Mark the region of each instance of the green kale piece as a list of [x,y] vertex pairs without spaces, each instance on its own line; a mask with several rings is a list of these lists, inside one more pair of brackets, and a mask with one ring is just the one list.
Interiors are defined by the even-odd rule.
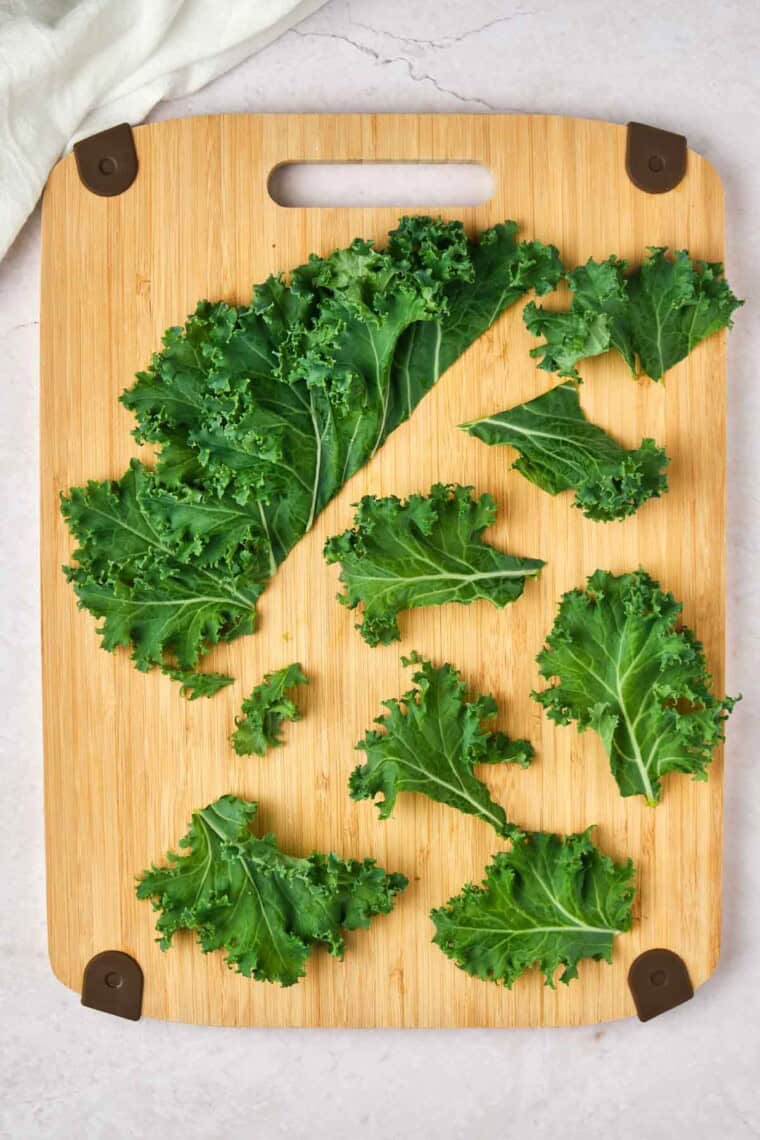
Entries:
[[394,496],[385,497],[365,496],[358,505],[353,528],[328,539],[324,550],[327,563],[341,563],[340,579],[346,590],[338,599],[351,609],[363,604],[363,622],[357,626],[368,645],[387,644],[400,638],[396,614],[412,608],[456,602],[466,604],[485,598],[500,608],[520,597],[527,579],[539,575],[543,561],[506,554],[482,541],[483,531],[495,521],[495,501],[488,493],[474,500],[471,487],[435,484],[427,496],[412,495],[405,502]]
[[472,773],[474,766],[480,764],[514,763],[526,768],[533,755],[533,748],[527,740],[510,740],[504,732],[485,730],[482,722],[496,716],[497,706],[493,697],[480,695],[468,703],[464,683],[458,671],[448,664],[437,667],[415,654],[402,662],[420,666],[411,678],[416,686],[397,699],[383,701],[388,712],[375,720],[383,731],[369,730],[356,747],[365,753],[366,762],[355,769],[349,780],[350,797],[356,801],[384,796],[378,805],[380,819],[387,819],[392,813],[398,794],[405,791],[416,792],[480,818],[494,827],[499,835],[509,836],[513,830],[501,806],[492,801],[487,786]]
[[326,944],[331,954],[342,959],[344,948],[343,932],[368,927],[373,916],[390,913],[396,896],[408,884],[404,875],[386,873],[372,860],[342,860],[335,855],[314,853],[303,859],[282,853],[273,835],[258,838],[249,831],[258,804],[227,794],[193,814],[189,830],[178,845],[187,853],[168,853],[168,866],[152,866],[138,878],[137,897],[152,900],[159,917],[156,925],[162,950],[168,950],[177,931],[194,930],[203,953],[224,949],[229,966],[247,977],[291,986],[305,975],[305,963],[315,944]]
[[661,778],[672,770],[690,774],[697,780],[705,780],[715,746],[724,739],[723,725],[736,702],[732,697],[716,698],[701,644],[689,628],[677,624],[683,607],[643,570],[617,576],[599,569],[589,578],[585,587],[564,593],[554,625],[537,659],[542,678],[558,680],[546,690],[532,694],[556,723],[566,725],[575,720],[581,732],[593,728],[601,737],[622,796],[643,795],[653,807],[661,798]]
[[510,445],[521,453],[513,466],[532,482],[553,495],[571,489],[576,491],[575,504],[589,519],[604,521],[621,519],[632,514],[648,499],[659,497],[667,491],[667,477],[664,470],[669,460],[663,448],[659,448],[652,439],[644,439],[638,449],[628,451],[599,427],[587,420],[581,408],[576,384],[567,382],[532,400],[485,418],[461,425],[463,429],[489,445]]
[[[184,492],[172,493],[159,485],[156,475],[134,459],[120,481],[91,482],[62,498],[62,512],[79,545],[72,556],[75,564],[64,569],[82,605],[100,620],[101,645],[110,652],[120,646],[131,646],[134,664],[141,670],[168,664],[185,672],[193,671],[208,646],[254,631],[254,605],[266,582],[267,551],[248,523],[233,546],[225,541],[216,555],[202,531],[206,524],[206,507]],[[175,505],[185,519],[182,532],[173,531],[170,516]],[[195,540],[203,552],[195,556]]]
[[554,987],[557,968],[564,967],[559,980],[566,984],[577,977],[580,959],[611,961],[614,937],[631,929],[634,867],[630,860],[620,865],[601,853],[590,838],[590,830],[563,837],[541,831],[514,836],[512,850],[495,854],[481,886],[467,885],[444,906],[430,912],[436,931],[433,940],[458,966],[472,976],[510,987],[521,974],[538,965],[548,985]]
[[164,674],[180,684],[181,694],[191,701],[204,697],[210,697],[234,682],[234,677],[216,672],[208,672],[202,673],[177,669],[167,665],[162,665],[161,670]]
[[590,261],[565,275],[573,295],[569,310],[553,311],[529,302],[523,313],[529,331],[546,339],[530,353],[540,359],[539,367],[580,381],[577,365],[581,360],[615,349],[623,358],[634,376],[638,369],[656,381],[662,380],[666,372],[691,352],[702,340],[723,328],[732,328],[732,313],[743,304],[731,291],[720,262],[692,262],[686,250],[675,251],[672,258],[666,257],[667,247],[650,247],[648,258],[626,278],[626,262],[613,256],[602,262]]
[[293,663],[274,672],[266,674],[263,681],[255,687],[242,704],[242,717],[236,719],[236,730],[231,738],[237,755],[256,755],[263,756],[268,748],[282,745],[281,726],[284,721],[298,721],[301,715],[294,701],[286,695],[289,689],[309,683],[299,663]]

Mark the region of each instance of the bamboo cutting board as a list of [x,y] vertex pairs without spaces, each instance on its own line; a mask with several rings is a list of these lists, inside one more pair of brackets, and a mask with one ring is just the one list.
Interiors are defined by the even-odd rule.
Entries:
[[[723,761],[716,753],[707,785],[670,775],[659,808],[619,796],[597,736],[552,725],[528,694],[537,681],[534,659],[552,622],[559,596],[599,567],[622,573],[642,565],[685,603],[684,616],[703,641],[719,693],[723,685],[725,339],[713,336],[668,375],[665,386],[631,380],[614,353],[585,363],[582,402],[588,415],[629,447],[652,435],[671,455],[670,493],[622,523],[596,524],[571,508],[571,494],[552,498],[509,469],[511,453],[476,442],[454,426],[538,395],[556,380],[536,370],[518,304],[456,363],[376,457],[348,483],[285,562],[261,599],[259,633],[213,651],[204,667],[232,672],[237,682],[210,700],[187,703],[166,677],[136,673],[124,651],[111,656],[98,648],[94,619],[79,610],[59,567],[70,559],[72,543],[58,510],[58,493],[91,478],[119,477],[135,453],[131,416],[116,400],[171,325],[181,323],[201,297],[247,303],[252,283],[362,236],[382,240],[406,208],[281,208],[267,196],[268,174],[282,161],[481,161],[494,173],[495,195],[479,208],[434,210],[476,229],[513,217],[526,237],[556,243],[567,266],[614,253],[636,262],[649,244],[686,248],[697,258],[722,259],[723,209],[720,180],[710,164],[690,151],[686,178],[672,192],[651,196],[635,188],[624,171],[625,127],[597,122],[538,116],[238,116],[163,122],[135,130],[140,174],[120,197],[98,198],[81,184],[71,155],[51,173],[43,209],[41,468],[43,667],[49,946],[53,971],[77,991],[88,959],[103,949],[127,950],[145,973],[144,1014],[196,1023],[271,1026],[517,1026],[591,1023],[634,1013],[625,975],[641,950],[664,945],[682,956],[696,986],[712,975],[719,951]],[[495,693],[502,727],[533,742],[538,756],[529,772],[498,766],[480,770],[495,797],[524,828],[574,831],[596,822],[601,849],[639,867],[635,926],[615,941],[613,966],[583,961],[578,982],[552,990],[534,972],[507,989],[469,978],[432,945],[428,912],[481,874],[501,843],[484,823],[417,796],[401,795],[391,821],[379,822],[374,804],[350,802],[345,783],[359,756],[352,750],[388,698],[409,686],[399,655],[413,649],[461,668],[472,690]],[[154,941],[154,914],[134,896],[134,876],[184,835],[191,811],[228,791],[260,802],[259,828],[276,833],[285,851],[333,850],[343,856],[370,856],[411,880],[391,915],[350,936],[344,963],[316,950],[301,983],[288,989],[246,980],[226,969],[221,953],[204,957],[185,934],[164,954]],[[425,491],[436,480],[468,483],[497,497],[498,521],[486,539],[515,553],[546,559],[546,569],[519,601],[500,612],[486,603],[416,610],[401,617],[403,643],[369,649],[353,628],[356,615],[335,603],[338,567],[325,567],[321,553],[325,537],[351,524],[351,506],[362,494]],[[287,746],[262,758],[237,758],[227,741],[242,699],[265,672],[298,659],[312,680],[301,700],[305,718],[286,728]]]

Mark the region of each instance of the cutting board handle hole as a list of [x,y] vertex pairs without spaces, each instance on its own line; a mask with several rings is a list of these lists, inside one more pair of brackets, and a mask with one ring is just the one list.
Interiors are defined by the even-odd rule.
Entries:
[[491,171],[480,163],[472,162],[371,162],[293,162],[280,164],[273,169],[268,180],[268,194],[278,205],[291,208],[370,207],[386,206],[411,207],[476,206],[487,202],[494,194],[494,180]]

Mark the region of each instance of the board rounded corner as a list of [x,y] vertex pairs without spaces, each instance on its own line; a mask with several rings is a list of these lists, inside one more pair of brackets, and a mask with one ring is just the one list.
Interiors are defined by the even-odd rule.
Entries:
[[722,957],[722,946],[719,934],[704,972],[693,981],[694,992],[700,989],[706,984],[714,980],[717,974],[722,971],[721,965]]
[[70,964],[62,953],[60,959],[49,940],[47,946],[47,960],[50,973],[55,981],[77,996],[81,996],[81,979],[78,983],[72,979],[68,970]]
[[720,208],[723,212],[725,193],[721,171],[713,160],[692,147],[688,147],[687,158],[687,178],[689,170],[689,165],[696,161],[700,167],[704,180],[710,183],[713,192],[719,198]]
[[69,170],[75,165],[75,159],[73,151],[68,151],[59,158],[52,167],[44,184],[41,200],[42,204],[43,217],[53,195],[58,188],[59,184],[68,177]]

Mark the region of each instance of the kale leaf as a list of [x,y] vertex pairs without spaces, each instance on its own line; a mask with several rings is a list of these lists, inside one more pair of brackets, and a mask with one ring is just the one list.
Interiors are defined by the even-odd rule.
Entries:
[[590,838],[590,830],[565,837],[539,832],[514,836],[512,850],[495,854],[481,886],[468,885],[444,906],[430,912],[436,929],[433,941],[468,974],[510,987],[521,974],[537,965],[542,970],[547,984],[554,987],[554,976],[559,966],[564,968],[559,980],[566,984],[578,976],[578,961],[587,958],[611,962],[614,936],[631,929],[634,867],[630,860],[620,865],[601,853]]
[[515,763],[526,768],[533,755],[533,748],[527,740],[510,740],[503,732],[486,730],[481,723],[496,716],[497,706],[493,697],[480,695],[468,703],[464,683],[458,671],[448,664],[437,667],[413,653],[403,664],[420,666],[411,678],[416,686],[397,699],[383,701],[388,712],[375,721],[384,731],[369,730],[356,747],[365,753],[366,762],[355,769],[349,780],[350,797],[357,801],[384,795],[378,805],[380,819],[387,819],[392,813],[398,793],[406,791],[416,792],[480,818],[492,825],[499,835],[509,836],[513,830],[501,806],[491,800],[487,787],[472,772],[476,764]]
[[567,382],[534,399],[507,410],[460,426],[489,445],[510,445],[521,453],[513,466],[532,482],[553,495],[573,488],[576,492],[575,503],[589,519],[608,521],[632,515],[645,501],[667,492],[667,479],[664,470],[669,461],[664,449],[657,447],[653,439],[644,439],[638,449],[627,451],[600,428],[587,420],[581,408],[576,384]]
[[724,738],[723,725],[735,703],[735,698],[714,696],[701,643],[689,628],[677,625],[682,606],[643,570],[618,576],[598,569],[588,580],[585,588],[572,590],[563,595],[553,627],[537,659],[542,678],[559,680],[544,691],[532,694],[556,723],[564,725],[575,719],[581,732],[591,728],[600,734],[622,796],[643,795],[653,807],[661,798],[661,778],[670,771],[686,772],[703,781],[715,747]]
[[342,957],[344,950],[342,931],[368,927],[373,916],[390,913],[396,896],[408,883],[402,874],[386,874],[372,859],[343,861],[334,855],[314,853],[303,859],[282,853],[273,835],[257,838],[249,830],[258,805],[227,794],[193,814],[189,830],[178,845],[188,853],[168,853],[168,866],[153,866],[138,877],[137,898],[153,900],[161,948],[167,950],[177,930],[195,930],[203,953],[219,949],[226,951],[227,964],[245,976],[290,986],[305,975],[305,963],[314,945],[324,942],[333,956]]
[[404,502],[394,496],[382,498],[367,495],[359,502],[353,528],[326,540],[325,557],[328,563],[341,562],[340,579],[347,591],[338,600],[352,609],[363,603],[363,621],[356,626],[370,646],[401,639],[396,614],[406,609],[457,602],[465,605],[482,598],[501,608],[522,595],[526,579],[539,575],[543,561],[506,554],[482,541],[482,532],[496,520],[495,500],[487,494],[473,500],[471,487],[435,484],[428,496],[412,495]]
[[267,748],[282,745],[281,726],[284,721],[298,721],[301,715],[294,701],[286,695],[288,690],[300,685],[308,684],[308,679],[297,662],[265,675],[263,682],[256,686],[242,704],[242,717],[236,719],[236,730],[231,739],[237,755],[264,755]]
[[628,319],[633,343],[643,372],[655,380],[660,380],[671,367],[688,355],[697,344],[719,330],[733,327],[732,313],[744,303],[736,298],[725,279],[723,265],[717,262],[692,264],[686,251],[675,251],[672,261],[666,257],[666,247],[652,247],[648,258],[628,282],[629,310]]
[[744,303],[736,298],[725,279],[721,262],[691,262],[687,250],[675,251],[672,258],[666,257],[667,247],[650,247],[648,258],[629,277],[624,274],[628,263],[613,256],[602,262],[590,261],[565,275],[573,296],[568,311],[550,311],[531,302],[524,309],[524,320],[530,332],[546,339],[530,355],[540,358],[539,367],[577,380],[581,379],[576,366],[582,360],[614,349],[622,356],[634,376],[639,369],[654,380],[661,381],[668,370],[688,355],[699,342],[721,329],[733,327],[732,313]]

